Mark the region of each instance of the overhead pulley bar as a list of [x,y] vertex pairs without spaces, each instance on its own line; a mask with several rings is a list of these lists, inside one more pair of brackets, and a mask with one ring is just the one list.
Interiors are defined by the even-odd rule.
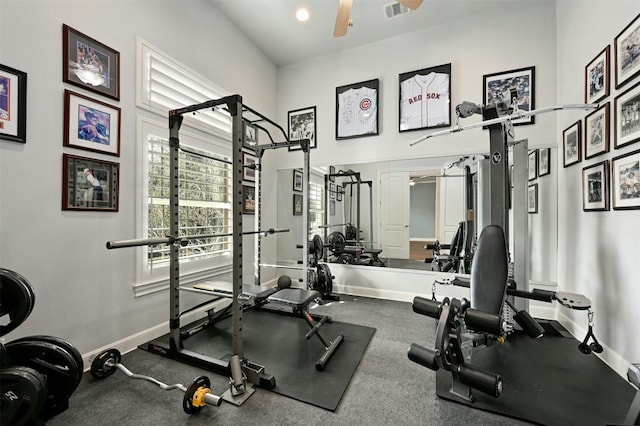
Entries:
[[[220,237],[233,236],[233,233],[224,233],[222,234],[211,234],[187,236],[175,238],[171,237],[140,239],[109,241],[106,244],[107,249],[112,249],[141,246],[166,244],[169,245],[174,244],[178,244],[185,246],[188,244],[189,240]],[[289,232],[289,229],[271,229],[260,231],[261,230],[241,232],[241,235],[263,234],[264,237],[276,233]]]
[[464,126],[456,126],[451,129],[436,132],[423,136],[412,142],[408,145],[413,146],[427,139],[452,133],[456,133],[461,131],[505,122],[537,115],[554,111],[570,109],[582,109],[587,110],[596,109],[601,105],[597,104],[565,104],[561,105],[551,106],[529,111],[516,110],[512,114],[475,123]]

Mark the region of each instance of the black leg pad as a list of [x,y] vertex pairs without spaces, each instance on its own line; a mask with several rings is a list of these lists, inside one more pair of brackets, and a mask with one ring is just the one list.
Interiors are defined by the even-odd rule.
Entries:
[[434,371],[438,371],[439,367],[436,361],[436,354],[435,350],[429,349],[419,345],[412,343],[408,351],[408,358],[412,361],[417,363]]
[[413,301],[412,307],[414,312],[434,318],[438,319],[440,317],[441,309],[441,303],[439,302],[428,299],[421,297],[415,297]]
[[483,371],[468,364],[461,364],[458,371],[458,375],[460,382],[470,387],[478,390],[494,397],[500,396],[502,389],[502,380],[500,375]]

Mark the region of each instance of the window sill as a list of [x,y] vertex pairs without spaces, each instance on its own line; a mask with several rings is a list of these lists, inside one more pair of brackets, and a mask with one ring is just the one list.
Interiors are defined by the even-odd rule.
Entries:
[[[230,264],[200,271],[188,273],[181,275],[179,285],[184,286],[207,280],[212,279],[221,275],[231,273],[234,267]],[[169,278],[141,283],[137,283],[133,285],[135,297],[140,297],[164,291],[169,289]]]

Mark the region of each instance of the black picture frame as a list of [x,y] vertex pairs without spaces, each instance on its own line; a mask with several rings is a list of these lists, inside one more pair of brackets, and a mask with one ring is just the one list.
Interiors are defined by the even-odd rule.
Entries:
[[527,201],[528,199],[528,210],[527,210],[529,214],[538,214],[538,184],[536,183],[528,186]]
[[530,150],[528,153],[528,181],[531,181],[537,178],[538,158],[538,151],[534,149],[535,150]]
[[242,150],[243,173],[243,180],[251,182],[255,182],[256,170],[257,169],[250,167],[256,165],[256,156],[247,152],[243,151]]
[[596,103],[609,96],[610,80],[610,46],[606,46],[590,63],[585,66],[585,103]]
[[[512,105],[514,97],[518,110],[523,111],[530,111],[535,109],[535,66],[522,68],[489,74],[483,76],[483,99],[485,105],[501,103],[505,102]],[[524,125],[535,124],[535,116],[530,116],[512,120],[512,125]]]
[[69,154],[63,154],[62,199],[62,210],[110,211],[114,212],[118,211],[119,197],[119,164],[92,158],[87,158]]
[[[304,139],[309,139],[309,147],[312,149],[317,147],[317,131],[316,106],[315,106],[293,110],[288,112],[288,137],[289,141],[296,141]],[[301,150],[300,145],[288,146],[288,151]]]
[[547,175],[549,175],[551,170],[550,166],[551,154],[551,148],[543,148],[538,150],[538,176],[541,177]]
[[335,183],[330,183],[329,186],[329,198],[333,200],[334,199],[336,198],[336,187]]
[[578,120],[570,126],[563,130],[563,164],[564,168],[578,163],[582,161],[582,121]]
[[378,135],[379,115],[378,105],[379,79],[373,79],[365,81],[342,86],[336,88],[336,121],[335,134],[336,140],[341,140],[362,137]]
[[71,84],[115,100],[120,100],[120,56],[119,52],[63,23],[63,82]]
[[640,46],[637,42],[637,35],[640,30],[640,13],[615,37],[614,42],[615,70],[615,87],[618,89],[631,80],[640,74]]
[[595,157],[608,152],[610,148],[610,102],[607,102],[585,117],[585,129],[584,158],[587,159]]
[[258,144],[258,131],[257,126],[247,121],[243,121],[243,147],[254,150],[256,145]]
[[338,201],[342,201],[343,196],[341,195],[343,194],[341,186],[337,188],[336,196],[336,200]]
[[0,139],[21,143],[26,143],[27,96],[27,73],[5,65],[0,64]]
[[336,206],[335,202],[334,200],[330,200],[329,205],[329,210],[330,216],[335,216],[336,212],[335,208]]
[[293,207],[292,212],[293,216],[302,215],[303,209],[303,195],[301,194],[293,194]]
[[64,96],[64,129],[63,146],[86,150],[120,157],[120,128],[121,110],[117,107],[65,89]]
[[247,215],[255,215],[255,208],[256,204],[255,199],[255,187],[248,185],[242,185],[242,214]]
[[298,169],[294,169],[293,172],[293,191],[300,192],[304,191],[303,190],[303,171]]
[[451,63],[399,74],[399,132],[446,127],[451,126]]
[[583,211],[609,211],[609,159],[583,168],[582,173],[582,189]]
[[614,101],[614,148],[617,149],[636,142],[640,140],[640,114],[637,113],[640,111],[640,80],[638,82],[616,97]]
[[333,166],[329,166],[329,181],[334,182],[335,182],[335,172],[336,174],[335,167]]
[[613,158],[611,164],[611,172],[612,180],[611,184],[612,192],[612,204],[614,210],[623,210],[640,209],[640,150],[636,150]]

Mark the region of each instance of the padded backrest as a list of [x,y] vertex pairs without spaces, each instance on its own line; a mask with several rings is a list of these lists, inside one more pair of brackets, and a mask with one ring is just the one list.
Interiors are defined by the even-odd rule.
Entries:
[[464,235],[464,222],[459,222],[456,232],[453,237],[451,243],[450,251],[449,252],[450,256],[454,256],[456,257],[460,256],[463,247]]
[[471,308],[497,315],[501,313],[502,307],[506,293],[508,274],[508,263],[507,250],[504,233],[501,227],[494,225],[489,225],[483,229],[477,243],[477,247],[473,257],[471,272],[470,286]]

